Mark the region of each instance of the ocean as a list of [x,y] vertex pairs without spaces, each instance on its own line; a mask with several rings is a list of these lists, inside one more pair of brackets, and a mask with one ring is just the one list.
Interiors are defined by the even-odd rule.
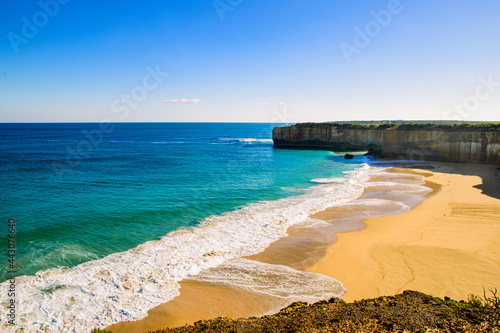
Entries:
[[[357,154],[353,160],[345,160],[342,154],[324,151],[274,149],[271,138],[272,127],[280,124],[236,123],[117,123],[111,124],[68,123],[64,124],[0,124],[0,182],[2,186],[0,201],[4,227],[0,228],[0,237],[6,253],[9,240],[8,220],[15,220],[15,266],[1,272],[1,281],[7,280],[14,270],[16,278],[17,323],[28,329],[80,332],[122,321],[144,317],[147,310],[176,296],[179,288],[178,281],[198,274],[205,279],[219,279],[207,273],[222,265],[234,273],[236,264],[243,271],[273,271],[291,277],[296,273],[297,284],[307,274],[310,283],[296,296],[313,295],[318,299],[330,296],[324,290],[341,290],[341,285],[333,279],[286,268],[254,263],[241,258],[261,251],[274,241],[284,237],[289,226],[308,223],[308,216],[330,206],[352,200],[363,193],[362,183],[371,175],[364,156]],[[290,286],[277,294],[294,293]],[[3,311],[0,326],[6,325]],[[3,290],[9,286],[7,281],[2,284]],[[2,297],[3,306],[10,300]]]

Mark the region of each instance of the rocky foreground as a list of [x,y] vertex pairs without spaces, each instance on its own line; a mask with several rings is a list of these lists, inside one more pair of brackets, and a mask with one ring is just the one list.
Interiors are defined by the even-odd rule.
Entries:
[[337,298],[308,305],[304,303],[295,303],[273,315],[256,318],[239,319],[221,318],[196,322],[194,325],[155,331],[155,333],[212,332],[232,332],[236,333],[251,332],[281,333],[290,332],[500,332],[500,311],[498,304],[486,306],[478,297],[467,302],[462,301],[458,302],[448,299],[444,300],[414,291],[405,291],[404,293],[391,297],[381,297],[347,304]]

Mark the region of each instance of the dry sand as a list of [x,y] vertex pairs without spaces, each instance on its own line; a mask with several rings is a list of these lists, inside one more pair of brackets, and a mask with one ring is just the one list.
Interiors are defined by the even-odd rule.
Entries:
[[[472,164],[434,163],[436,170],[403,170],[403,172],[425,174],[426,185],[440,191],[407,213],[363,220],[367,227],[362,230],[336,233],[338,240],[328,248],[325,257],[306,270],[327,275],[341,281],[348,290],[343,299],[352,300],[395,294],[407,289],[411,289],[441,297],[448,296],[457,299],[465,299],[471,293],[482,295],[482,288],[500,287],[500,171],[497,166]],[[114,333],[129,332],[138,332],[193,323],[198,320],[224,316],[236,318],[260,315],[279,305],[279,299],[263,299],[262,295],[247,293],[217,286],[209,286],[195,281],[183,280],[181,284],[180,296],[149,311],[147,317],[136,322],[120,323],[109,327]],[[278,241],[269,251],[255,256],[255,260],[263,259],[284,248]],[[313,217],[328,220],[338,215],[338,209],[326,210]],[[295,260],[292,252],[289,258]]]
[[493,165],[433,163],[436,167],[430,175],[428,170],[422,172],[429,174],[424,180],[441,185],[440,192],[426,200],[409,212],[402,214],[368,219],[363,222],[368,226],[363,230],[337,234],[338,240],[328,249],[325,257],[306,270],[328,275],[342,282],[348,291],[343,298],[348,301],[387,295],[393,295],[408,289],[415,290],[441,297],[448,296],[455,299],[466,299],[469,294],[483,295],[483,287],[487,288],[500,287],[500,171]]

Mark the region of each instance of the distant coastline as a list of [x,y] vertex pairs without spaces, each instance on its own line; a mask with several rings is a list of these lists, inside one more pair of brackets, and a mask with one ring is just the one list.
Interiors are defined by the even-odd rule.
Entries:
[[359,122],[303,123],[282,127],[274,127],[272,136],[275,148],[312,149],[320,149],[342,151],[365,151],[374,156],[396,159],[425,160],[432,161],[496,164],[500,163],[500,123],[494,122],[476,122],[472,123],[458,122],[436,122],[424,121],[414,122],[392,121],[363,121]]

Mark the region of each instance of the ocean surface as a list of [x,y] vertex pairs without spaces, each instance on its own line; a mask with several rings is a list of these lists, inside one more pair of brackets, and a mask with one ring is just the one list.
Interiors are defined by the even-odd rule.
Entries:
[[[370,175],[361,155],[349,161],[334,152],[273,149],[271,137],[272,127],[281,124],[177,123],[118,123],[107,125],[86,123],[82,124],[0,124],[0,203],[4,227],[0,229],[1,244],[7,249],[9,219],[16,220],[15,251],[17,323],[28,329],[47,329],[57,331],[79,331],[143,317],[149,309],[178,295],[178,280],[224,265],[226,270],[259,271],[268,278],[272,270],[274,278],[293,277],[304,286],[277,291],[278,296],[289,297],[293,294],[326,297],[324,289],[342,291],[341,285],[333,279],[304,272],[291,273],[288,268],[250,262],[241,257],[259,252],[276,240],[285,236],[288,227],[297,223],[307,223],[308,216],[329,206],[356,198],[364,190],[360,184]],[[1,271],[0,281],[8,279],[10,269]],[[9,286],[6,281],[2,284],[3,294]],[[0,326],[6,324],[3,312]],[[304,285],[304,275],[310,281]]]

